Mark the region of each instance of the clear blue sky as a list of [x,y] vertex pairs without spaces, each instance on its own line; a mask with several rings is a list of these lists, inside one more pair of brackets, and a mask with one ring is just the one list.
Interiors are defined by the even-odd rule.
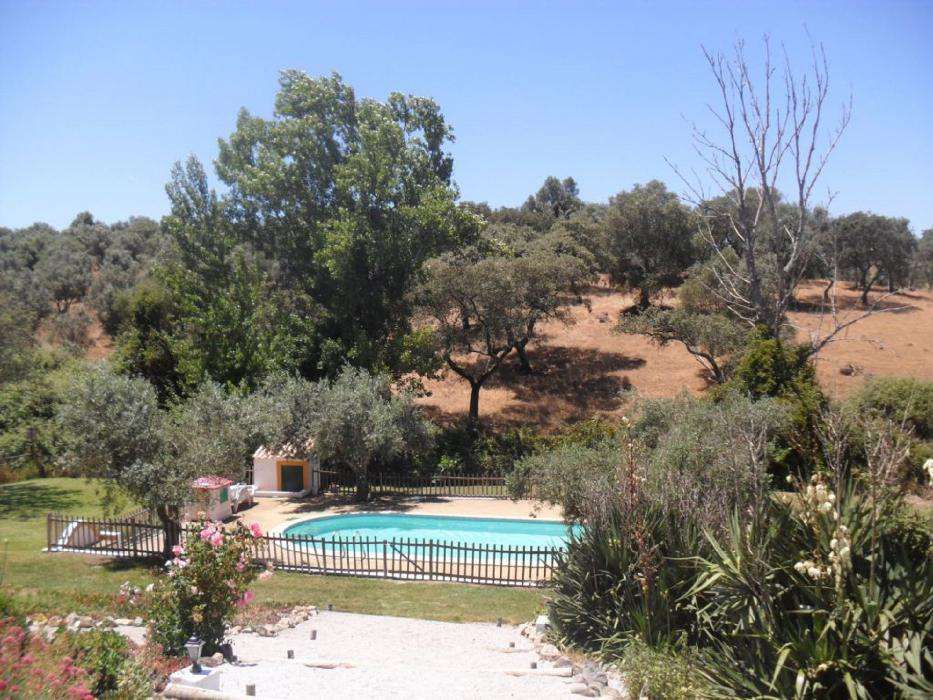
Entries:
[[714,90],[699,45],[727,50],[736,36],[745,36],[754,52],[764,31],[786,44],[792,56],[807,56],[805,27],[827,46],[837,105],[852,90],[855,105],[852,124],[819,189],[837,191],[833,213],[862,209],[909,218],[916,233],[933,225],[933,42],[933,1],[821,2],[623,2],[601,3],[423,2],[419,3],[283,2],[37,2],[0,0],[0,225],[23,226],[39,219],[63,227],[82,209],[110,222],[136,214],[158,217],[167,211],[163,187],[173,162],[193,152],[208,164],[216,155],[216,138],[230,134],[239,107],[269,115],[280,69],[294,67],[316,75],[336,69],[363,96],[383,98],[393,90],[434,97],[455,129],[455,177],[464,198],[518,205],[548,174],[576,177],[584,198],[595,201],[649,178],[659,178],[681,189],[664,156],[688,167],[695,164],[684,116],[701,119]]

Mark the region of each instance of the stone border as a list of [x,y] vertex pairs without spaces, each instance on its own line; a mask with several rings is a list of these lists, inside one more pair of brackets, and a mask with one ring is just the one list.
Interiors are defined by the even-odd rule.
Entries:
[[550,663],[554,669],[568,669],[569,693],[585,697],[606,697],[627,700],[638,696],[633,696],[623,676],[618,670],[591,659],[576,661],[564,653],[550,641],[551,627],[546,615],[542,615],[536,620],[519,626],[520,634],[530,640],[539,658]]

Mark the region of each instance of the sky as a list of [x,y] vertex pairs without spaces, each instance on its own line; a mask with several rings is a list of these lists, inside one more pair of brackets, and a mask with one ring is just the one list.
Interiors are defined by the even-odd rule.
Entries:
[[40,220],[62,228],[84,209],[110,223],[137,214],[158,218],[169,209],[164,189],[173,163],[193,153],[208,165],[217,156],[217,139],[231,134],[239,108],[270,117],[280,69],[297,68],[316,76],[337,70],[361,97],[383,98],[396,91],[435,98],[454,129],[454,177],[463,198],[498,205],[518,205],[550,175],[575,177],[585,200],[602,201],[619,191],[656,177],[683,193],[684,189],[667,160],[686,170],[700,166],[692,148],[690,121],[706,124],[715,88],[700,47],[728,51],[737,38],[745,38],[750,56],[760,56],[762,35],[784,44],[793,64],[808,59],[810,37],[824,44],[830,62],[832,118],[851,93],[852,120],[817,189],[817,204],[833,192],[832,214],[861,210],[909,218],[915,234],[933,226],[933,41],[933,0],[857,2],[504,2],[193,2],[37,2],[0,0],[0,226],[21,227]]

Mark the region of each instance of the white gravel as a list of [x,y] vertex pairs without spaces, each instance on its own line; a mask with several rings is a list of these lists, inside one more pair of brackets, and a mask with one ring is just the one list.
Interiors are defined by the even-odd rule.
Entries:
[[[445,700],[460,698],[524,698],[538,700],[569,697],[569,678],[546,675],[552,665],[538,658],[529,640],[521,636],[517,627],[491,624],[462,624],[323,611],[313,618],[272,638],[240,633],[231,639],[238,663],[222,665],[221,692],[243,695],[247,684],[255,684],[258,698],[441,698]],[[335,663],[338,667],[330,669],[308,667],[307,662]],[[294,650],[295,660],[287,660],[288,649]],[[311,629],[317,630],[317,640],[310,640]],[[508,671],[529,672],[519,676],[509,675]],[[530,663],[537,663],[539,671],[531,671]]]

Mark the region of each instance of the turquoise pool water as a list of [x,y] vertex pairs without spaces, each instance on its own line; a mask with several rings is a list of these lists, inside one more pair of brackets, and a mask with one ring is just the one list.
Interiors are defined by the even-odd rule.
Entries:
[[285,535],[332,539],[401,540],[430,540],[436,542],[458,543],[468,546],[525,547],[542,547],[565,548],[571,527],[558,521],[391,514],[346,514],[306,520],[285,529]]

